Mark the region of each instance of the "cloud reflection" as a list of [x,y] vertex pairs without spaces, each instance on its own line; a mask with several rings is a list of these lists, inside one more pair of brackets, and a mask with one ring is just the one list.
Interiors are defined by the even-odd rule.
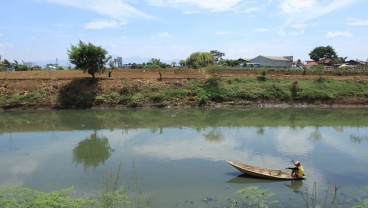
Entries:
[[312,128],[295,129],[285,128],[277,128],[274,134],[277,147],[277,150],[282,153],[299,156],[308,154],[309,152],[313,151],[314,147],[313,142],[309,139],[309,135],[313,133],[314,132]]

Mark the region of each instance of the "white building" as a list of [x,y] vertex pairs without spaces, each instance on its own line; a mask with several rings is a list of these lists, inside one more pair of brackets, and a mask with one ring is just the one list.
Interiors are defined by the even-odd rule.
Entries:
[[292,67],[293,61],[293,56],[264,56],[260,55],[250,60],[250,64],[259,64],[259,66],[270,67]]

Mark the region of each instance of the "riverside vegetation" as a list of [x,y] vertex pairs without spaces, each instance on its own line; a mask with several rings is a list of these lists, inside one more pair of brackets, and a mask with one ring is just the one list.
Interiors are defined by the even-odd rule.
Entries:
[[[137,79],[123,78],[119,79],[85,78],[76,78],[68,80],[61,79],[23,80],[17,81],[20,89],[9,87],[16,81],[9,79],[5,79],[0,86],[0,105],[2,109],[38,107],[67,108],[114,107],[189,107],[222,105],[227,106],[258,106],[266,104],[309,105],[366,105],[368,101],[368,80],[364,71],[357,72],[336,70],[331,72],[310,71],[306,72],[314,76],[304,76],[306,69],[292,72],[285,71],[279,72],[275,75],[265,68],[259,68],[257,73],[242,75],[242,70],[224,70],[218,67],[209,67],[202,69],[206,75],[205,78],[173,78]],[[281,73],[293,73],[299,75],[296,77],[277,76]]]

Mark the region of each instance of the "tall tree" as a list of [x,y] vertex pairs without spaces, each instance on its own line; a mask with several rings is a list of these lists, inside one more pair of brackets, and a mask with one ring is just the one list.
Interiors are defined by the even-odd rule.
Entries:
[[223,60],[222,57],[225,56],[225,53],[221,52],[217,50],[211,50],[210,53],[212,54],[214,58],[214,62],[217,64],[221,62]]
[[196,69],[201,67],[205,67],[214,63],[214,58],[212,54],[208,52],[194,52],[188,57],[186,61],[186,65],[189,67],[195,68]]
[[87,73],[91,75],[94,80],[96,72],[97,73],[102,73],[104,70],[104,66],[111,58],[111,56],[107,56],[107,51],[101,47],[100,46],[96,46],[90,43],[87,44],[81,41],[80,40],[78,45],[71,45],[71,47],[68,51],[69,61],[76,66],[76,68],[83,70],[83,72],[89,72]]
[[314,48],[309,54],[311,59],[313,59],[315,61],[319,61],[320,59],[329,58],[333,59],[333,60],[337,58],[338,57],[337,54],[334,49],[330,46],[321,46]]

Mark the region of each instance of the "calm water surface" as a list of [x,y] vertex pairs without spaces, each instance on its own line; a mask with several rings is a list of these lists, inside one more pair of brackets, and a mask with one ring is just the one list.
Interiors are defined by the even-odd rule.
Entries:
[[[107,171],[116,169],[121,162],[122,166],[121,184],[132,187],[137,176],[143,192],[150,199],[151,207],[200,207],[231,206],[230,200],[235,199],[234,192],[245,187],[256,186],[274,193],[279,207],[298,207],[305,205],[301,193],[310,192],[316,183],[318,193],[323,198],[327,190],[332,188],[335,184],[339,186],[338,197],[340,207],[350,207],[368,198],[368,109],[265,109],[250,108],[246,109],[163,109],[141,110],[87,110],[0,112],[0,187],[19,185],[43,191],[53,191],[74,186],[77,192],[89,196],[97,196],[101,189],[101,181]],[[279,181],[270,181],[244,177],[236,170],[224,161],[231,160],[267,167],[282,169],[292,165],[290,160],[299,160],[306,169],[307,180],[301,182]]]

